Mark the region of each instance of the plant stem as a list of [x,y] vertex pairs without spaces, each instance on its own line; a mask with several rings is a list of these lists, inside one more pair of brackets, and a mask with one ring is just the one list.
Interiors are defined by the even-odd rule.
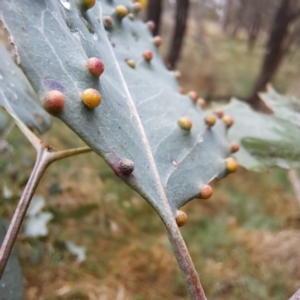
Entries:
[[191,258],[183,238],[177,225],[175,221],[171,221],[172,223],[168,222],[166,225],[167,234],[170,241],[177,260],[184,278],[185,278],[187,287],[191,296],[191,300],[206,300],[206,297]]
[[3,273],[11,252],[19,231],[31,200],[33,196],[39,182],[42,176],[48,165],[47,158],[46,160],[47,149],[41,147],[37,153],[37,157],[36,162],[29,179],[27,183],[12,219],[4,240],[1,247],[0,252],[0,278],[2,277]]
[[92,150],[88,147],[84,147],[73,149],[61,151],[50,152],[51,148],[42,142],[36,143],[36,139],[32,139],[35,141],[34,145],[37,150],[37,156],[35,164],[29,179],[27,183],[12,219],[4,240],[1,247],[0,252],[0,279],[1,279],[14,244],[32,198],[37,187],[47,167],[53,162],[57,160],[78,154],[85,153]]

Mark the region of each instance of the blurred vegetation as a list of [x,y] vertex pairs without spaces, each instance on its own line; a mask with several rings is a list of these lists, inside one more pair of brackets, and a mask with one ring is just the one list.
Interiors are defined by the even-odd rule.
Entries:
[[[38,239],[30,239],[20,234],[17,247],[23,268],[27,300],[37,299],[50,300],[154,300],[171,299],[178,300],[189,299],[181,274],[164,231],[163,224],[148,204],[116,177],[103,160],[93,152],[58,162],[50,166],[40,184],[36,193],[44,196],[47,201],[47,210],[54,214],[54,218],[49,224],[49,236]],[[241,170],[237,173],[213,184],[214,194],[211,200],[194,200],[183,207],[190,219],[182,232],[209,300],[271,299],[276,300],[287,299],[299,288],[300,272],[297,267],[300,257],[298,249],[300,238],[300,209],[292,192],[286,170],[270,170],[265,173],[251,173]],[[203,47],[195,40],[193,26],[191,21],[178,68],[182,74],[180,81],[186,92],[193,88],[204,96],[208,93],[239,96],[248,94],[257,75],[264,50],[264,40],[259,40],[252,53],[248,54],[246,40],[242,38],[229,38],[214,29],[214,25],[208,23],[205,33],[205,41],[208,51],[208,56],[203,55]],[[1,189],[0,202],[0,215],[10,219],[34,162],[35,153],[23,135],[15,127],[6,139],[13,149],[0,154]],[[54,119],[52,128],[42,139],[60,150],[83,145],[82,141],[59,121]],[[287,91],[299,74],[297,66],[300,52],[294,51],[288,54],[275,79],[275,87],[282,92]],[[70,240],[79,245],[87,248],[87,259],[80,264],[76,262],[76,257],[67,251],[64,240]],[[169,44],[167,31],[168,25],[162,27],[165,46]],[[13,192],[9,198],[5,193],[6,188]]]

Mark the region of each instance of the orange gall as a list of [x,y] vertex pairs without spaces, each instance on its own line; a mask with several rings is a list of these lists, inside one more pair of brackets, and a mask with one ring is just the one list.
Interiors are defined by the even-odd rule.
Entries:
[[90,109],[93,109],[100,105],[101,101],[101,97],[100,93],[97,90],[90,88],[88,89],[87,89],[81,94],[81,98],[86,107]]
[[52,90],[52,91],[47,92],[43,100],[43,106],[47,112],[54,115],[59,113],[64,109],[65,103],[65,97],[60,91],[56,90]]
[[212,196],[213,192],[213,190],[211,186],[209,185],[204,185],[201,189],[199,194],[201,199],[208,199]]
[[187,131],[191,130],[192,126],[192,120],[191,122],[190,118],[183,116],[185,117],[181,117],[178,121],[178,124],[182,129]]
[[95,57],[91,57],[93,58],[89,58],[86,64],[87,69],[96,77],[99,77],[104,71],[104,65],[102,61]]
[[181,227],[185,225],[187,221],[188,218],[186,213],[180,210],[179,209],[176,213],[176,222],[179,228],[180,227]]
[[205,122],[208,127],[211,127],[215,125],[216,121],[216,119],[214,115],[207,115],[205,118]]
[[238,164],[236,160],[234,158],[230,157],[225,160],[226,166],[226,168],[227,172],[232,173],[236,172],[238,168]]
[[228,115],[224,115],[223,118],[222,118],[228,128],[232,126],[234,122],[232,117]]

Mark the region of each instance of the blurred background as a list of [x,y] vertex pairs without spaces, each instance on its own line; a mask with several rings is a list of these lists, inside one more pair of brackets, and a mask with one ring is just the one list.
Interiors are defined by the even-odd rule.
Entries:
[[[26,299],[62,300],[156,300],[169,299],[180,300],[189,299],[184,283],[161,222],[149,205],[114,175],[104,161],[95,154],[91,153],[54,163],[46,172],[33,199],[32,213],[28,215],[22,232],[18,238],[17,250],[22,264]],[[178,70],[179,82],[184,92],[194,90],[209,103],[213,101],[225,102],[234,97],[247,101],[256,109],[264,109],[257,97],[257,91],[263,90],[270,81],[279,92],[300,97],[299,75],[300,11],[300,2],[295,0],[163,0],[143,0],[144,11],[140,14],[145,21],[153,20],[156,24],[154,35],[162,35],[163,43],[160,49],[163,60],[169,69]],[[188,223],[181,229],[208,298],[213,300],[288,299],[300,286],[299,250],[300,236],[300,208],[294,188],[299,183],[296,174],[274,168],[263,173],[250,173],[240,168],[238,172],[221,181],[213,182],[214,194],[210,200],[193,200],[182,209],[189,215]],[[35,158],[35,152],[16,127],[11,126],[0,138],[0,175],[1,179],[0,216],[10,219],[31,171]],[[84,145],[82,141],[64,125],[55,118],[51,130],[42,139],[60,150]]]

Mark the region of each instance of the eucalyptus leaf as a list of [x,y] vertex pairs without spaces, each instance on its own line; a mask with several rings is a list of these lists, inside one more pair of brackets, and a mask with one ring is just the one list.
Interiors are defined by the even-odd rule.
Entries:
[[234,118],[235,125],[229,131],[229,139],[240,143],[240,149],[235,155],[240,165],[250,170],[258,171],[262,171],[272,167],[280,167],[285,169],[296,168],[300,167],[300,128],[290,121],[279,117],[276,115],[268,115],[252,110],[249,105],[236,99],[232,99],[230,104],[224,108],[224,112]]
[[296,98],[291,96],[285,96],[278,93],[276,91],[271,85],[267,85],[267,92],[263,93],[259,93],[260,98],[264,101],[269,108],[271,108],[275,115],[281,118],[289,121],[300,127],[300,103],[299,99]]
[[[0,106],[2,106],[8,110],[14,112],[25,124],[31,128],[35,128],[42,132],[48,129],[50,125],[50,117],[44,109],[40,106],[37,97],[30,84],[20,69],[11,58],[9,53],[0,42]],[[2,1],[1,6],[5,5]],[[1,123],[0,125],[0,133],[1,131]],[[1,113],[0,118],[3,118]]]
[[[42,101],[48,91],[59,90],[66,97],[66,103],[63,111],[56,115],[82,138],[88,145],[105,159],[117,175],[138,192],[153,206],[166,223],[169,219],[170,211],[175,215],[177,209],[193,198],[199,197],[200,188],[225,171],[225,158],[231,153],[226,138],[226,126],[221,120],[211,129],[204,122],[205,113],[188,97],[178,93],[178,85],[174,75],[165,68],[159,55],[148,27],[135,16],[134,22],[127,17],[121,20],[115,12],[115,5],[120,3],[126,5],[129,12],[134,13],[133,4],[129,1],[112,2],[102,1],[86,12],[78,6],[79,1],[68,1],[68,5],[55,0],[40,0],[33,3],[29,0],[13,0],[0,6],[1,16],[17,48],[21,66]],[[102,104],[91,111],[81,101],[81,93],[87,88],[94,88],[102,94]],[[96,57],[104,61],[105,71],[99,80],[86,69],[86,63],[89,57]],[[183,116],[187,116],[194,122],[190,132],[181,129],[176,121]],[[134,171],[129,175],[121,172],[120,165],[124,160],[134,162]],[[110,42],[103,24],[104,17],[109,15],[114,22],[109,31]],[[145,61],[143,53],[147,48],[155,54],[151,62]],[[130,58],[136,60],[136,69],[130,68],[125,61]]]
[[[0,280],[0,300],[23,300],[23,290],[22,273],[20,265],[17,257],[15,251],[13,251],[9,259],[2,277]],[[0,218],[0,246],[4,239],[6,231],[6,227],[4,222],[2,218]]]

